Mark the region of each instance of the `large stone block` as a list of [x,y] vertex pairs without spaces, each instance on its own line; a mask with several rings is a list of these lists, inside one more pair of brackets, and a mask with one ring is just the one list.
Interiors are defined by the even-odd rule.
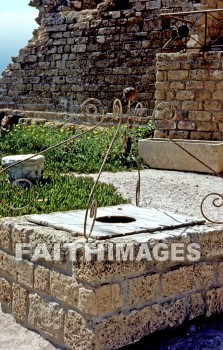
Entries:
[[190,303],[188,309],[188,316],[189,320],[191,320],[199,316],[200,316],[204,315],[205,311],[205,301],[203,296],[201,293],[197,293],[195,294],[191,294],[190,299]]
[[[218,173],[223,171],[223,143],[218,141],[213,141],[183,140],[175,139],[174,141],[180,145],[180,148],[170,140],[164,139],[146,139],[139,141],[139,154],[145,164],[152,168],[164,169],[181,170],[200,172],[213,173],[214,171]],[[193,155],[207,165],[207,167],[201,163],[197,159],[193,159]],[[186,153],[184,149],[192,154],[191,155]]]
[[183,267],[173,271],[167,273],[163,275],[162,280],[162,294],[164,297],[168,297],[181,294],[184,294],[190,291],[202,290],[207,288],[211,286],[215,281],[214,270],[212,265],[204,264],[192,266],[187,267]]
[[46,300],[42,298],[36,294],[30,294],[29,299],[29,308],[28,321],[32,326],[50,336],[63,343],[64,316],[64,312],[62,308],[57,303]]
[[67,348],[74,350],[83,350],[85,349],[90,350],[94,350],[98,349],[99,350],[101,348],[95,348],[93,344],[94,344],[94,334],[92,330],[92,324],[91,322],[86,320],[79,314],[75,311],[72,310],[68,311],[65,317],[64,332],[64,342]]
[[52,296],[61,301],[74,307],[78,304],[79,290],[79,285],[75,279],[74,277],[64,275],[64,274],[59,273],[52,271],[50,273],[50,289]]
[[9,305],[7,306],[11,306],[12,296],[12,291],[11,284],[6,280],[2,278],[0,278],[0,302]]
[[18,260],[16,263],[17,279],[19,283],[24,285],[26,287],[33,289],[34,271],[34,269],[33,264],[30,263],[24,260]]
[[34,272],[34,288],[35,290],[47,293],[51,292],[50,291],[50,270],[42,266],[36,266]]
[[12,313],[16,320],[23,322],[27,321],[28,309],[28,293],[25,289],[20,287],[21,286],[17,284],[13,284],[12,289],[13,296],[12,303]]
[[154,275],[132,279],[129,280],[129,305],[135,305],[145,303],[149,301],[155,301],[159,295],[160,287],[160,275],[156,274]]
[[217,289],[213,289],[207,292],[206,295],[207,313],[207,315],[208,317],[215,314],[223,312],[223,288],[219,288]]
[[123,305],[123,301],[125,296],[124,291],[122,292],[119,284],[109,284],[93,289],[81,287],[79,293],[79,297],[78,308],[83,312],[90,315],[95,316],[101,316],[107,313],[116,311],[120,309]]

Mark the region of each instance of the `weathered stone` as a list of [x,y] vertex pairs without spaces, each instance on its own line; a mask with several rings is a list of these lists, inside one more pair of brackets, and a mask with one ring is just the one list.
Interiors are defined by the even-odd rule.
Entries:
[[195,294],[191,294],[190,299],[190,303],[188,312],[189,314],[189,319],[191,320],[199,316],[204,315],[205,311],[205,303],[204,298],[201,293],[197,293]]
[[36,156],[30,159],[27,158],[29,158],[34,155],[31,154],[29,155],[25,155],[7,156],[2,158],[2,167],[6,167],[26,159],[29,159],[28,160],[24,162],[14,166],[11,168],[7,170],[7,174],[11,182],[16,181],[14,180],[25,179],[31,181],[31,182],[41,178],[44,165],[44,161],[45,159],[43,155]]
[[223,312],[223,288],[219,288],[217,289],[213,289],[207,292],[206,295],[207,313],[208,318],[210,316],[218,313]]
[[69,311],[68,311],[65,317],[64,332],[64,342],[67,347],[71,349],[80,350],[86,349],[90,350],[94,350],[94,346],[93,345],[94,340],[93,333],[91,329],[91,322],[90,322],[86,320],[79,314],[75,311],[71,310]]
[[47,293],[51,292],[50,291],[50,270],[42,266],[37,266],[34,271],[34,288],[35,290]]
[[72,306],[76,306],[78,302],[79,292],[79,286],[77,282],[73,277],[68,276],[52,271],[50,273],[50,290],[52,295],[59,300],[68,304]]
[[79,297],[78,308],[85,313],[95,316],[101,316],[106,313],[114,311],[121,308],[123,305],[123,298],[120,286],[119,284],[110,284],[99,287],[95,289],[80,288]]
[[201,264],[201,265],[186,267],[181,268],[163,275],[162,280],[162,292],[164,297],[168,297],[173,296],[179,294],[183,294],[190,290],[198,290],[206,288],[212,285],[214,281],[214,270],[211,265]]
[[12,291],[11,284],[6,280],[2,278],[0,278],[0,302],[3,303],[7,304],[7,305],[11,306],[12,296]]
[[29,308],[28,321],[31,325],[47,334],[48,334],[54,338],[59,341],[63,341],[64,316],[64,312],[62,308],[57,303],[48,301],[42,298],[36,294],[30,294],[29,299]]
[[19,260],[16,262],[17,278],[19,283],[31,289],[33,289],[34,270],[33,264],[30,263],[24,260]]
[[145,277],[141,277],[129,280],[129,305],[135,305],[147,302],[152,300],[156,300],[159,292],[160,276],[157,274],[154,275]]
[[12,313],[16,320],[21,321],[27,321],[28,305],[28,293],[25,289],[20,287],[21,286],[17,284],[13,284],[12,289],[13,298],[12,301]]

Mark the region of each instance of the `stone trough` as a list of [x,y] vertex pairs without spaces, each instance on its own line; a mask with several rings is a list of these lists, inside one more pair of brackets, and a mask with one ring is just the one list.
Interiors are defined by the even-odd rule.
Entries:
[[223,141],[190,140],[183,140],[178,139],[174,140],[182,147],[203,162],[207,167],[180,148],[168,139],[157,138],[153,139],[139,140],[139,154],[145,164],[149,165],[151,168],[175,170],[209,173],[213,173],[214,172],[219,173],[223,171]]
[[[12,314],[17,321],[29,329],[33,329],[55,344],[65,349],[76,350],[106,350],[117,349],[140,340],[144,336],[163,330],[178,327],[186,321],[202,316],[210,316],[223,311],[223,225],[208,226],[203,221],[161,211],[157,209],[136,208],[128,205],[109,208],[99,208],[94,230],[88,244],[83,236],[83,211],[73,211],[13,218],[5,218],[0,220],[0,300],[3,310]],[[87,227],[89,231],[91,221]]]

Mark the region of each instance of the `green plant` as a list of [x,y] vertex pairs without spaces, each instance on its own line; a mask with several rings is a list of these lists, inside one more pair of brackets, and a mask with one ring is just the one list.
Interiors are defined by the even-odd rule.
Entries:
[[[100,128],[66,144],[50,151],[45,154],[46,160],[45,168],[51,171],[64,172],[74,171],[80,173],[90,173],[97,172],[107,150],[115,130],[114,126],[107,128]],[[21,154],[36,153],[67,139],[71,136],[83,132],[87,128],[82,126],[78,127],[71,127],[66,129],[62,127],[27,126],[17,125],[12,130],[5,134],[0,136],[0,142],[1,146],[0,153],[0,157],[11,154]],[[117,171],[129,169],[134,169],[136,166],[134,158],[135,151],[133,142],[129,155],[123,154],[123,138],[126,133],[126,128],[123,126],[105,165],[105,170],[110,171]],[[137,127],[136,139],[144,138],[146,133],[152,133],[154,128],[151,122],[146,127]],[[133,141],[133,131],[131,128],[128,133]]]
[[[92,178],[80,176],[76,177],[65,175],[59,175],[50,173],[46,173],[43,177],[42,180],[37,182],[33,187],[24,189],[23,192],[19,186],[12,187],[6,178],[6,176],[2,176],[0,183],[0,191],[1,195],[0,202],[0,217],[23,215],[37,213],[48,213],[56,211],[63,211],[79,209],[84,209],[86,205],[93,183]],[[107,206],[116,205],[128,202],[117,193],[114,186],[102,183],[99,183],[96,190],[94,198],[98,201],[98,206]],[[26,206],[30,201],[31,203],[27,208],[17,211],[12,210],[6,207],[6,204],[15,208],[20,208]],[[18,196],[18,191],[22,192]],[[33,198],[33,191],[34,193],[34,201]]]

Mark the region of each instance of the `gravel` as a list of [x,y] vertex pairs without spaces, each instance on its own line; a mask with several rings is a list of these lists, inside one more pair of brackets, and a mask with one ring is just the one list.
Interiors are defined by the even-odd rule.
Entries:
[[[217,177],[213,175],[174,171],[167,171],[161,170],[147,169],[141,171],[141,193],[140,206],[157,208],[176,213],[184,214],[190,216],[202,217],[200,206],[203,198],[210,193],[221,193],[221,186],[223,186],[223,178]],[[133,172],[102,173],[100,180],[101,182],[112,183],[124,197],[130,199],[134,205],[135,203],[135,188],[137,181],[137,171],[131,171]],[[215,221],[223,220],[223,207],[217,208],[213,206],[213,200],[217,196],[212,196],[205,201],[205,214],[211,219]],[[94,178],[97,176],[95,174],[90,176]]]

